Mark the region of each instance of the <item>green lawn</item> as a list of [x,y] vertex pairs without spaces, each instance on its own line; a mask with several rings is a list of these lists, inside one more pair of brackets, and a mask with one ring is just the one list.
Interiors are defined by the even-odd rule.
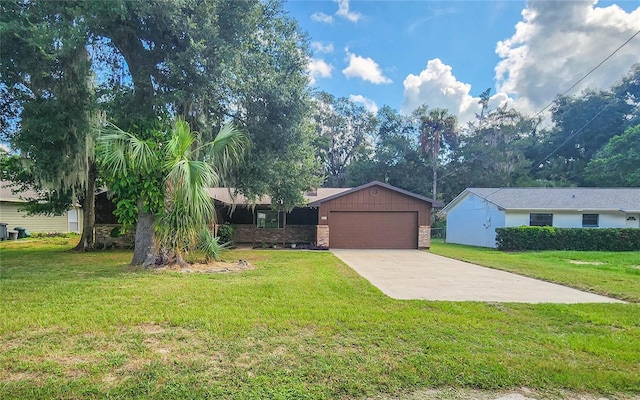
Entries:
[[[0,398],[145,398],[305,399],[362,398],[417,391],[425,388],[498,390],[525,387],[548,392],[568,390],[575,393],[629,397],[640,395],[640,304],[547,305],[405,301],[389,299],[328,252],[262,250],[226,252],[225,259],[248,259],[257,269],[227,274],[188,274],[129,270],[130,252],[69,253],[69,239],[45,239],[0,243]],[[636,289],[632,296],[639,297],[637,274],[630,274]]]
[[632,302],[640,303],[640,252],[533,251],[525,252],[504,252],[493,249],[451,244],[445,244],[440,241],[434,241],[431,248],[431,252],[453,258],[558,283],[584,290]]

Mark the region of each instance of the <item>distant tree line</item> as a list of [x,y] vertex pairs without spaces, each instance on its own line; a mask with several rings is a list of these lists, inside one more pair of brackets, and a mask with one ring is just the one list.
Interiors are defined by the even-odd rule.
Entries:
[[[375,179],[448,202],[467,187],[550,186],[640,186],[640,64],[633,66],[624,78],[607,90],[586,90],[575,96],[558,96],[550,109],[551,118],[546,122],[541,115],[528,116],[506,105],[489,110],[490,89],[480,96],[481,112],[476,115],[476,119],[465,126],[458,126],[448,110],[430,109],[425,104],[409,115],[403,115],[389,106],[384,106],[374,115],[344,97],[336,99],[325,92],[316,96],[315,117],[317,156],[322,162],[325,185],[355,186]],[[336,159],[339,165],[332,165]]]

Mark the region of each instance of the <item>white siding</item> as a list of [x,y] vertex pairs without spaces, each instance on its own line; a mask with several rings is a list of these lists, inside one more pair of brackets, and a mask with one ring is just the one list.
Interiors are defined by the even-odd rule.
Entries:
[[447,221],[446,242],[486,247],[496,247],[495,238],[495,228],[504,226],[505,220],[505,214],[494,205],[473,194],[469,194],[458,202],[447,214]]
[[[32,232],[69,232],[68,218],[67,213],[60,216],[49,216],[39,215],[27,216],[26,212],[19,210],[22,204],[11,202],[0,202],[0,222],[8,224],[6,229],[12,230],[16,227],[23,227]],[[76,208],[78,216],[78,222],[79,232],[82,228],[82,213],[80,208]]]
[[544,210],[542,211],[506,211],[505,226],[510,227],[525,226],[529,226],[530,213],[548,213],[553,214],[553,226],[561,228],[582,228],[582,214],[599,214],[599,228],[624,228],[626,225],[626,213],[606,211],[608,212],[587,210],[583,211],[562,211]]

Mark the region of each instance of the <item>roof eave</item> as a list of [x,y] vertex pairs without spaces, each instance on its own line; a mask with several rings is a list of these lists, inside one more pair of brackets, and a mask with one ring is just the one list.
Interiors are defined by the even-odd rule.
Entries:
[[393,186],[379,181],[373,181],[368,183],[334,195],[309,203],[308,206],[313,207],[319,207],[322,203],[356,192],[376,185],[417,199],[423,201],[431,203],[433,207],[442,207],[445,205],[438,201],[422,196],[416,194]]

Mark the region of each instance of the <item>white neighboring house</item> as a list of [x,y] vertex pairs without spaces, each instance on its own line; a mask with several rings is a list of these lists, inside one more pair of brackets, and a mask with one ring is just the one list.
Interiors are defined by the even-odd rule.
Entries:
[[640,228],[640,188],[467,188],[441,210],[446,214],[446,242],[496,248],[496,228],[503,227],[534,226],[551,226],[565,228]]
[[33,197],[37,195],[32,192],[24,192],[13,194],[11,188],[6,186],[11,182],[4,181],[0,181],[0,223],[7,223],[7,230],[12,230],[16,227],[22,227],[31,232],[58,232],[62,233],[71,232],[79,233],[82,229],[82,219],[83,215],[81,207],[78,206],[70,208],[65,214],[58,216],[35,215],[27,216],[26,211],[22,211],[25,202],[24,198]]

